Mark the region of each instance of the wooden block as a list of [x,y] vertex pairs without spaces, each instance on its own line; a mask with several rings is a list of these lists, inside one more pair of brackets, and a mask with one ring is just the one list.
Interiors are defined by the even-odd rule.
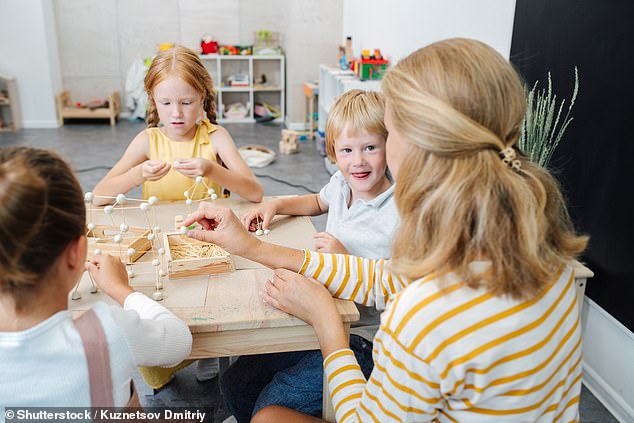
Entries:
[[164,246],[166,252],[166,256],[168,264],[168,275],[169,279],[176,279],[199,275],[226,273],[234,270],[234,266],[230,254],[215,244],[199,241],[188,237],[179,233],[164,233]]
[[[130,264],[135,262],[144,254],[152,249],[151,241],[146,238],[150,233],[149,229],[137,227],[130,227],[124,235],[123,240],[120,245],[114,241],[114,235],[121,233],[118,227],[103,225],[97,225],[93,230],[88,232],[87,236],[89,248],[89,257],[96,248],[101,249],[103,254],[109,254],[115,256],[119,256],[125,263]],[[128,248],[133,248],[137,251],[130,257],[126,256]]]

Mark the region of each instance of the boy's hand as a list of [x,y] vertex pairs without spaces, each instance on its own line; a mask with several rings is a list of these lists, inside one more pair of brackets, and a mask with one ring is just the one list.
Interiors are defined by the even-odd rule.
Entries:
[[274,201],[262,203],[254,207],[242,215],[240,219],[244,227],[248,230],[252,232],[256,231],[260,229],[264,230],[269,228],[270,223],[277,213],[277,208]]
[[141,164],[141,172],[143,181],[155,181],[159,180],[165,176],[169,171],[172,166],[168,163],[163,161],[157,160],[147,160]]
[[326,232],[319,232],[314,235],[315,248],[317,252],[328,253],[345,254],[349,254],[348,250],[343,246],[339,240],[332,235]]
[[214,207],[209,203],[205,202],[201,202],[197,211],[188,216],[182,223],[183,226],[188,226],[195,222],[200,223],[204,230],[197,229],[189,231],[188,235],[192,238],[216,244],[220,246],[230,253],[249,258],[249,251],[254,252],[260,243],[258,239],[247,232],[231,209]]
[[191,178],[195,178],[198,176],[209,176],[213,168],[213,163],[209,160],[201,158],[190,158],[188,159],[176,159],[174,165],[174,169],[185,176]]
[[134,291],[128,284],[128,278],[125,266],[118,257],[107,255],[97,255],[89,259],[85,265],[85,269],[89,271],[95,281],[103,291],[122,305],[128,295]]

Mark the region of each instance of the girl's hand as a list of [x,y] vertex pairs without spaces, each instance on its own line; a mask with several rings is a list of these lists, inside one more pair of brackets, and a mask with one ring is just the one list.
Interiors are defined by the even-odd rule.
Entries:
[[96,255],[88,260],[85,265],[85,269],[89,272],[95,281],[103,291],[118,302],[123,305],[126,297],[134,291],[128,284],[128,278],[125,266],[120,259],[110,255]]
[[165,176],[169,171],[172,166],[168,163],[163,161],[157,160],[147,160],[141,164],[141,172],[143,181],[155,181],[159,180]]
[[192,238],[216,244],[220,246],[230,253],[242,256],[248,256],[246,253],[250,251],[255,251],[260,243],[258,239],[247,232],[231,209],[214,207],[209,203],[205,202],[201,202],[197,211],[188,216],[182,223],[183,226],[188,226],[197,221],[205,230],[192,230],[187,233]]
[[190,178],[194,178],[198,176],[209,176],[213,168],[213,163],[209,160],[201,158],[192,158],[188,159],[176,159],[176,163],[174,165],[174,169],[185,176]]
[[244,227],[248,230],[252,232],[262,229],[263,230],[268,229],[270,223],[277,213],[277,206],[275,205],[275,201],[260,203],[259,205],[254,207],[242,215],[240,219]]
[[348,250],[343,246],[339,240],[332,235],[326,232],[319,232],[314,235],[315,248],[317,252],[345,254],[349,254]]
[[314,280],[285,269],[276,269],[272,280],[266,282],[262,296],[265,302],[287,313],[294,315],[312,326],[316,329],[321,328],[335,328],[337,324],[341,325],[341,318],[337,310],[333,299],[329,291],[320,283]]

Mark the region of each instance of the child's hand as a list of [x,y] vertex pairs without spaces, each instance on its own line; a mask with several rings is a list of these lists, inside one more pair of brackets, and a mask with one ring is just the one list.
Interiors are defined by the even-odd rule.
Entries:
[[143,180],[146,181],[155,181],[159,180],[165,176],[169,171],[171,167],[170,163],[158,160],[148,160],[143,163],[141,168]]
[[277,213],[277,207],[274,201],[259,204],[242,215],[240,219],[245,229],[253,232],[259,229],[263,230],[268,229],[271,221]]
[[183,226],[188,226],[195,222],[200,223],[204,230],[197,229],[189,231],[188,235],[195,239],[216,244],[220,246],[230,253],[239,255],[246,256],[247,252],[255,250],[260,242],[257,238],[251,235],[244,229],[236,216],[231,209],[214,207],[209,203],[201,202],[197,211],[188,216],[182,223]]
[[314,235],[315,248],[317,252],[327,253],[348,254],[350,253],[347,250],[339,240],[332,235],[326,232],[319,232]]
[[209,160],[201,158],[192,158],[188,159],[177,159],[174,164],[174,169],[185,176],[190,178],[194,178],[197,176],[206,176],[210,174],[213,167],[213,163]]
[[134,291],[128,284],[128,278],[125,266],[120,259],[110,255],[96,255],[88,260],[85,265],[85,269],[89,271],[95,281],[103,291],[118,302],[123,305],[126,297]]
[[285,269],[276,269],[272,280],[266,282],[262,295],[265,302],[285,312],[296,316],[312,326],[332,328],[337,321],[341,324],[340,317],[330,293],[321,283]]

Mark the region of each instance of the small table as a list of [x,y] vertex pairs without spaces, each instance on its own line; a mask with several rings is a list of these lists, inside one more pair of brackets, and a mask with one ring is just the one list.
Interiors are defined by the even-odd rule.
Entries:
[[[259,264],[233,255],[235,271],[230,273],[198,276],[172,280],[163,278],[164,305],[188,324],[193,336],[192,359],[319,349],[319,343],[312,327],[301,320],[264,303],[260,294],[266,281],[272,277],[273,271]],[[267,241],[295,248],[312,248],[315,229],[309,217],[277,217],[270,226],[271,234],[264,236]],[[174,215],[187,215],[189,209],[182,203],[167,203],[158,205],[147,215],[137,208],[123,211],[128,226],[146,227],[148,218],[155,225],[154,218],[163,231],[171,231],[174,226]],[[113,300],[101,292],[89,294],[90,282],[85,273],[79,287],[82,298],[78,300],[69,300],[69,310],[76,312],[85,311],[97,301],[114,304]],[[152,265],[142,259],[133,265],[137,274],[130,282],[135,289],[151,297],[154,291],[155,283]],[[335,303],[344,323],[344,330],[349,334],[350,322],[359,320],[359,314],[354,302],[336,299]],[[109,216],[98,210],[88,212],[89,220],[97,224],[114,224],[118,225],[121,218],[116,210]],[[219,206],[230,207],[238,214],[253,205],[243,200],[224,199],[213,202]],[[334,413],[325,381],[324,384],[324,418],[334,421]]]

